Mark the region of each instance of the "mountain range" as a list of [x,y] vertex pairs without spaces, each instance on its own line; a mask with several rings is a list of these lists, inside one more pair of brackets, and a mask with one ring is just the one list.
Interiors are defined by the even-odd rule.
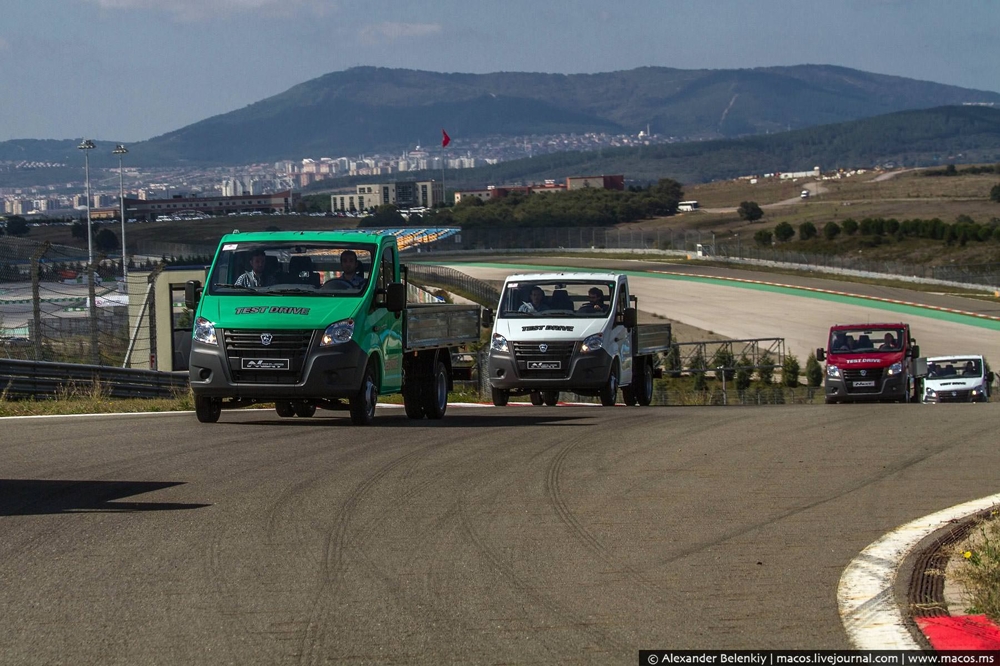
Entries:
[[[1000,94],[826,65],[804,65],[732,70],[686,70],[657,67],[593,74],[500,73],[480,74],[444,73],[388,68],[358,67],[321,76],[238,110],[215,116],[130,146],[129,163],[138,166],[199,166],[234,165],[311,157],[403,152],[418,143],[435,144],[445,127],[453,139],[470,140],[498,137],[594,132],[635,134],[644,129],[684,142],[735,139],[858,120],[908,110],[968,104],[1000,106]],[[76,141],[13,140],[0,143],[0,159],[75,163],[79,158]],[[118,162],[104,151],[92,151],[93,166],[116,166]]]

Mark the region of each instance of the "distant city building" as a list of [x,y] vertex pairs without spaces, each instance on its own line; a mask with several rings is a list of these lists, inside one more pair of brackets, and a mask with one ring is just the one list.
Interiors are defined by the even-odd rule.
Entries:
[[275,211],[282,213],[293,212],[300,197],[299,193],[286,190],[272,194],[251,196],[247,195],[241,196],[189,197],[176,196],[168,199],[141,199],[125,197],[125,206],[128,217],[149,220],[162,216],[199,213],[217,216],[233,213],[240,214],[255,212],[268,213]]
[[411,181],[391,183],[357,185],[355,194],[335,194],[331,196],[331,207],[334,212],[358,212],[368,210],[382,205],[391,204],[401,209],[420,208],[431,208],[444,201],[443,183],[431,180],[429,181]]
[[603,189],[624,190],[624,175],[614,175],[610,176],[569,177],[565,179],[565,183],[558,183],[554,180],[547,180],[543,183],[524,186],[490,186],[485,189],[455,191],[454,202],[459,204],[463,199],[476,198],[485,201],[491,199],[502,198],[514,193],[520,193],[524,194],[533,193],[562,192],[570,190],[592,188]]
[[781,172],[778,179],[792,179],[812,177],[820,177],[820,166],[815,166],[812,171],[790,172]]

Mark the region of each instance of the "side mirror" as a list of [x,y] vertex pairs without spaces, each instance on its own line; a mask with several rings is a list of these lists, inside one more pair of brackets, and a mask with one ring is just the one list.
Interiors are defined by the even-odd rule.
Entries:
[[816,348],[816,359],[821,362],[826,360],[826,354],[824,348]]
[[185,285],[185,307],[192,311],[196,310],[202,294],[202,282],[195,280],[188,280]]
[[406,286],[402,283],[391,283],[387,286],[386,301],[386,307],[390,312],[399,313],[406,309]]
[[995,376],[993,372],[991,371],[989,372],[988,372],[986,376],[987,382],[988,384],[992,384],[995,380]]
[[481,312],[481,324],[483,328],[489,328],[493,325],[494,321],[494,314],[492,310],[487,308],[483,308]]
[[919,350],[919,346],[915,344],[911,346],[910,354],[911,358],[915,358],[913,359],[919,358],[920,355]]
[[623,325],[627,328],[631,329],[636,327],[637,323],[637,309],[629,307],[625,309],[623,319]]

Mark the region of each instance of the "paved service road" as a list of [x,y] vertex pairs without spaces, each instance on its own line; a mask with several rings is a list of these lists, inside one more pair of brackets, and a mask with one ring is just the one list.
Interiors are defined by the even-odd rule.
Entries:
[[6,420],[0,454],[0,663],[323,663],[328,662],[633,663],[639,648],[847,648],[836,600],[837,581],[850,559],[887,530],[943,507],[996,492],[998,404],[954,406],[872,405],[730,408],[454,407],[440,424],[407,421],[400,408],[380,408],[377,427],[357,429],[344,417],[281,420],[271,411],[225,412],[219,425],[199,425],[192,414]]
[[[344,414],[280,420],[272,411],[224,412],[220,424],[202,425],[190,414],[4,419],[0,454],[0,663],[314,664],[331,662],[430,663],[634,663],[639,649],[694,648],[848,648],[835,596],[842,571],[861,550],[893,528],[943,508],[996,493],[998,403],[982,405],[826,405],[750,407],[452,407],[443,422],[408,421],[399,407],[380,407],[374,428],[353,428]],[[853,304],[799,297],[764,313],[757,309],[786,294],[672,279],[642,278],[635,283],[644,309],[654,303],[665,315],[736,337],[785,336],[796,355],[820,344],[830,319],[854,317]],[[996,331],[953,322],[892,315],[910,320],[926,354],[960,349],[994,354]]]
[[[809,353],[825,345],[830,325],[835,323],[908,322],[924,356],[969,353],[983,354],[990,359],[1000,359],[1000,322],[946,313],[936,310],[795,289],[770,288],[744,281],[763,281],[818,290],[849,292],[877,298],[951,309],[996,317],[1000,316],[1000,307],[994,302],[880,286],[856,284],[823,279],[759,273],[692,264],[674,265],[635,261],[573,260],[578,264],[601,270],[662,271],[658,276],[630,275],[631,292],[638,296],[640,310],[660,315],[734,339],[784,337],[787,351],[796,355],[803,367]],[[501,280],[510,273],[535,271],[534,264],[558,265],[559,258],[525,261],[517,266],[448,264],[477,278]]]

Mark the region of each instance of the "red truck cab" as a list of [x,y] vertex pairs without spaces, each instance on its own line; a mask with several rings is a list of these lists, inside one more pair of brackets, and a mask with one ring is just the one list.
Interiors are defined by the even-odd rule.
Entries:
[[913,360],[919,357],[919,348],[910,333],[909,325],[904,323],[856,324],[831,326],[826,349],[818,348],[816,354],[817,360],[826,362],[825,395],[826,403],[876,401],[910,402],[913,395],[915,370]]

